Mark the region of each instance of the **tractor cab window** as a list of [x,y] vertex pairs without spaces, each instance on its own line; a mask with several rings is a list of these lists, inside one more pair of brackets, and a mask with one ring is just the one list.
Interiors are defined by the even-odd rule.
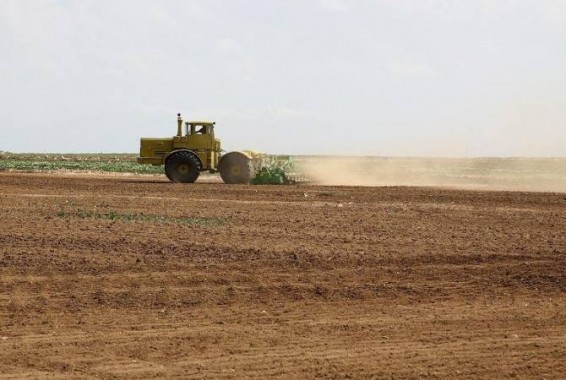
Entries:
[[190,133],[187,134],[194,135],[213,135],[213,125],[209,124],[203,124],[205,125],[197,124],[190,124],[190,130],[186,131]]
[[191,124],[190,127],[190,135],[200,134],[204,134],[206,131],[205,126],[195,125],[196,124]]

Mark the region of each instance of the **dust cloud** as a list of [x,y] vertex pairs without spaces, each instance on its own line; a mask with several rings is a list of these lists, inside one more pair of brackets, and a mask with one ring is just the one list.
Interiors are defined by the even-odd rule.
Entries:
[[307,180],[323,185],[344,186],[435,186],[474,189],[566,192],[566,158],[413,158],[381,157],[341,157],[304,156],[296,158],[297,168]]

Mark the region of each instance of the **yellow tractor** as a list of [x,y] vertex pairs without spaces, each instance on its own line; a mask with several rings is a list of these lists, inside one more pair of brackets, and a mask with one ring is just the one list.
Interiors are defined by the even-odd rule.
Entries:
[[215,138],[214,131],[215,123],[207,121],[188,121],[184,123],[185,128],[183,132],[183,121],[181,114],[177,114],[177,135],[170,138],[141,138],[140,145],[140,156],[136,159],[139,164],[164,165],[167,178],[172,182],[185,183],[192,183],[196,181],[202,171],[213,173],[219,172],[223,182],[230,184],[247,184],[255,175],[254,165],[252,161],[254,154],[250,152],[244,152],[236,151],[222,154],[220,140]]

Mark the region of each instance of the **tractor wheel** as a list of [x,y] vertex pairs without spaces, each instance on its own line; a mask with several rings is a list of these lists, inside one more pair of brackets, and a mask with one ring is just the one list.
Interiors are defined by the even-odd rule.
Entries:
[[249,183],[250,179],[255,175],[250,158],[239,152],[231,152],[223,156],[218,166],[218,170],[223,181],[227,184],[245,184]]
[[180,151],[173,154],[167,158],[165,165],[165,173],[167,177],[171,182],[180,183],[194,183],[200,174],[200,163],[196,156],[192,153],[187,151]]

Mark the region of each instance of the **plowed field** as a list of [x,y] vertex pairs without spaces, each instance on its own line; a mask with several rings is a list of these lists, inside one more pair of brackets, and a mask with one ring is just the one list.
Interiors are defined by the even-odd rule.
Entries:
[[70,377],[74,378],[197,377],[221,378],[322,377],[477,377],[560,378],[566,371],[566,193],[487,192],[405,187],[232,186],[202,182],[191,185],[169,184],[162,177],[0,173],[0,378]]

